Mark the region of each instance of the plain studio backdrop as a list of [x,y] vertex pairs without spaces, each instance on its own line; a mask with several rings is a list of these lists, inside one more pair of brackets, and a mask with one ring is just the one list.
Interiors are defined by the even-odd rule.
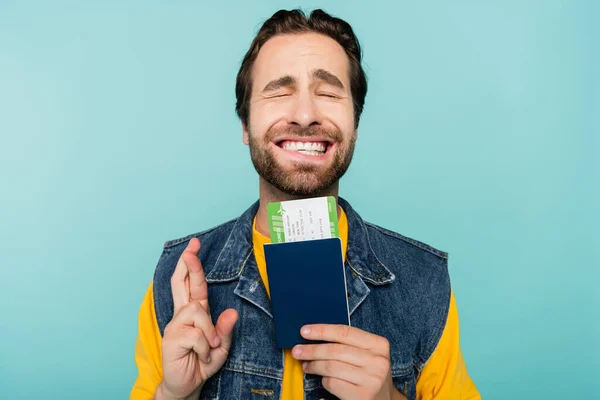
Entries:
[[353,164],[341,183],[341,192],[365,219],[449,252],[449,270],[460,314],[462,347],[468,370],[485,399],[588,399],[600,397],[599,233],[600,69],[600,9],[595,1],[313,2],[268,1],[240,2],[167,1],[132,1],[0,1],[0,399],[125,399],[137,375],[133,357],[139,307],[165,242],[234,218],[258,198],[258,184],[234,109],[234,83],[240,62],[261,23],[279,8],[321,8],[350,22],[363,45],[369,88]]

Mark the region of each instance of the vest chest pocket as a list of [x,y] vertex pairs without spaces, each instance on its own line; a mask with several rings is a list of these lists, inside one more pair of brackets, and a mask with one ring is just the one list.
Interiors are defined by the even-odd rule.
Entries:
[[224,400],[235,399],[245,400],[247,399],[258,400],[262,399],[267,400],[280,398],[281,388],[281,379],[266,376],[261,374],[244,372],[237,370],[238,364],[235,369],[229,368],[223,368],[214,376],[208,380],[200,395],[200,400],[213,400],[220,399]]

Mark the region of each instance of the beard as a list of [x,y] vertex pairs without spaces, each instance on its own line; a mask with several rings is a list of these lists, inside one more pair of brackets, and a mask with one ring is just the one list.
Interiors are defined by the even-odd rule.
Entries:
[[[257,138],[249,131],[249,147],[252,162],[257,173],[267,182],[280,191],[290,196],[311,197],[323,192],[332,187],[346,172],[352,160],[357,136],[355,130],[346,146],[342,146],[343,140],[343,134],[338,130],[328,130],[318,126],[310,126],[306,128],[294,126],[284,130],[268,130],[262,141]],[[319,165],[309,162],[293,161],[293,169],[287,170],[279,163],[273,153],[274,149],[269,145],[275,137],[286,134],[301,137],[321,137],[326,138],[337,144],[331,164],[327,166]]]

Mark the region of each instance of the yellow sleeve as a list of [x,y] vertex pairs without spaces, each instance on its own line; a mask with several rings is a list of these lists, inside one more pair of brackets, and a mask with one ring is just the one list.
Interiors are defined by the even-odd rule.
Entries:
[[134,356],[138,371],[138,375],[131,392],[130,396],[130,400],[152,400],[156,390],[163,378],[161,346],[162,337],[159,330],[156,318],[153,297],[153,286],[151,282],[146,293],[140,308],[138,323],[138,334]]
[[431,357],[422,370],[417,382],[417,400],[455,400],[480,400],[481,396],[467,372],[466,366],[460,349],[458,313],[454,293],[452,292],[446,325],[438,346]]

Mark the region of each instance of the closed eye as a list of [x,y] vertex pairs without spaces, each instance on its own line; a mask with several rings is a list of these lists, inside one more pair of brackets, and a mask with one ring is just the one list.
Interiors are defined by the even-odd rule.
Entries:
[[268,98],[280,98],[289,96],[292,94],[286,93],[282,94],[279,94],[268,96]]
[[323,97],[334,98],[336,99],[340,97],[338,96],[333,94],[327,93],[319,93],[316,95]]

